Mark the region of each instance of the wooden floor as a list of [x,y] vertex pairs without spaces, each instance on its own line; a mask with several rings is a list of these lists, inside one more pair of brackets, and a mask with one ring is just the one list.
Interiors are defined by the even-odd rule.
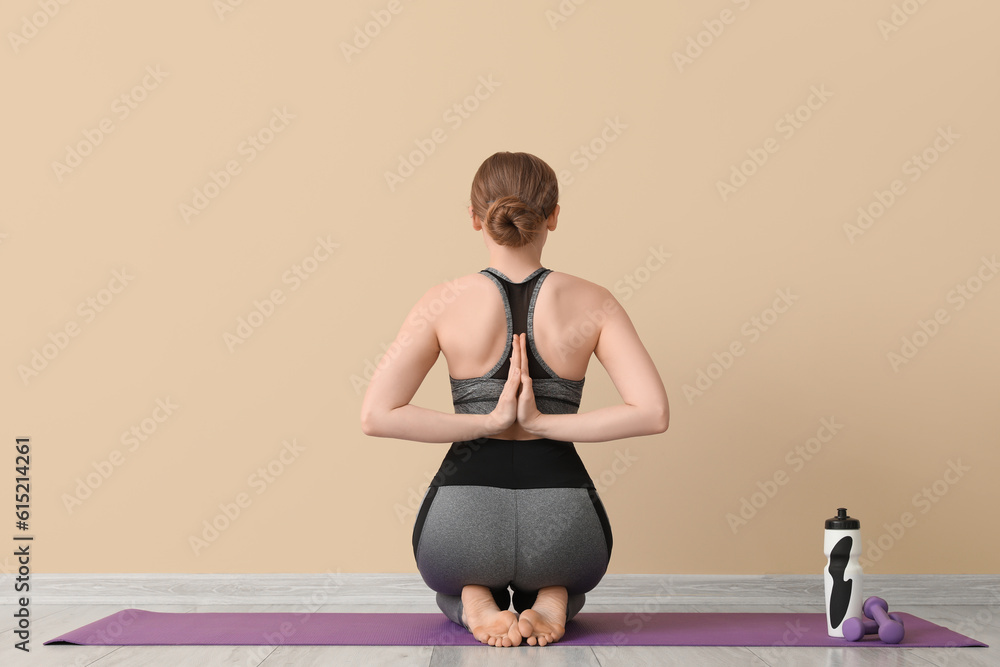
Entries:
[[[0,632],[0,665],[99,667],[133,666],[158,667],[233,665],[242,667],[313,666],[432,665],[436,666],[481,665],[563,665],[577,667],[621,665],[636,666],[730,666],[734,665],[820,667],[863,665],[983,667],[1000,665],[1000,627],[1000,610],[994,605],[907,605],[900,609],[988,643],[992,648],[962,648],[952,649],[760,647],[588,647],[564,646],[495,648],[487,646],[466,647],[242,646],[43,646],[42,642],[125,608],[121,605],[32,605],[31,654],[13,649],[13,605],[0,605],[4,632]],[[660,611],[737,612],[822,612],[822,607],[799,605],[672,604]],[[293,605],[142,605],[133,606],[153,611],[207,612],[212,611],[303,611]],[[363,612],[437,612],[432,599],[425,603],[328,605],[312,611]],[[588,604],[583,612],[636,612],[635,604]]]

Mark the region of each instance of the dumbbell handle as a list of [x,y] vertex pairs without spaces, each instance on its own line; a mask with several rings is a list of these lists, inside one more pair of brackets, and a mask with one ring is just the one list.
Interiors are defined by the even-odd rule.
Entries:
[[886,643],[892,644],[899,643],[903,637],[904,633],[904,629],[902,623],[888,616],[887,612],[888,606],[884,599],[874,596],[867,599],[863,605],[863,612],[878,623],[878,633],[881,640]]
[[[879,626],[877,622],[868,618],[858,617],[852,617],[845,620],[843,626],[843,637],[849,641],[858,641],[864,636],[870,634],[875,634],[879,632]],[[888,613],[889,618],[901,624],[902,626],[902,620],[896,613]]]

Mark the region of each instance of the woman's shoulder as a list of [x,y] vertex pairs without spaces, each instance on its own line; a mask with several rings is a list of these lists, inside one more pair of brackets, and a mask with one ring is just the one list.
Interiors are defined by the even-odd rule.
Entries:
[[560,271],[550,269],[549,274],[546,280],[558,281],[562,284],[587,289],[603,289],[603,287],[582,277],[572,274]]
[[577,297],[581,300],[588,302],[603,302],[610,298],[614,298],[609,290],[603,286],[588,280],[582,277],[559,271],[551,270],[545,281],[550,284],[550,288],[554,287],[556,291],[567,293]]
[[489,278],[478,272],[456,277],[434,285],[428,288],[423,296],[421,301],[441,301],[445,303],[451,303],[461,296],[475,293],[485,288],[489,288],[492,284]]

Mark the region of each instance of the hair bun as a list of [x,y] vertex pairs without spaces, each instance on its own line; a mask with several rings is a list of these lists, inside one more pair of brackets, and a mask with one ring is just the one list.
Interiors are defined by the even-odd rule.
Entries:
[[487,210],[485,221],[488,227],[495,232],[499,232],[506,228],[516,228],[523,243],[530,243],[536,233],[540,222],[544,221],[543,215],[514,195],[506,195],[491,201]]

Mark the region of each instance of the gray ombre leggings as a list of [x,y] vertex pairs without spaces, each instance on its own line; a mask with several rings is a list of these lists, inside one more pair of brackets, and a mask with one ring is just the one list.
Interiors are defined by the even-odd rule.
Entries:
[[531,607],[540,588],[563,585],[569,593],[567,622],[583,607],[586,593],[594,588],[606,572],[612,547],[612,537],[606,513],[596,491],[591,488],[509,488],[473,485],[447,485],[429,487],[419,510],[413,532],[413,546],[417,567],[426,584],[437,593],[437,604],[448,618],[463,626],[461,594],[465,585],[481,585],[490,588],[500,609],[507,610],[512,602],[517,613]]

